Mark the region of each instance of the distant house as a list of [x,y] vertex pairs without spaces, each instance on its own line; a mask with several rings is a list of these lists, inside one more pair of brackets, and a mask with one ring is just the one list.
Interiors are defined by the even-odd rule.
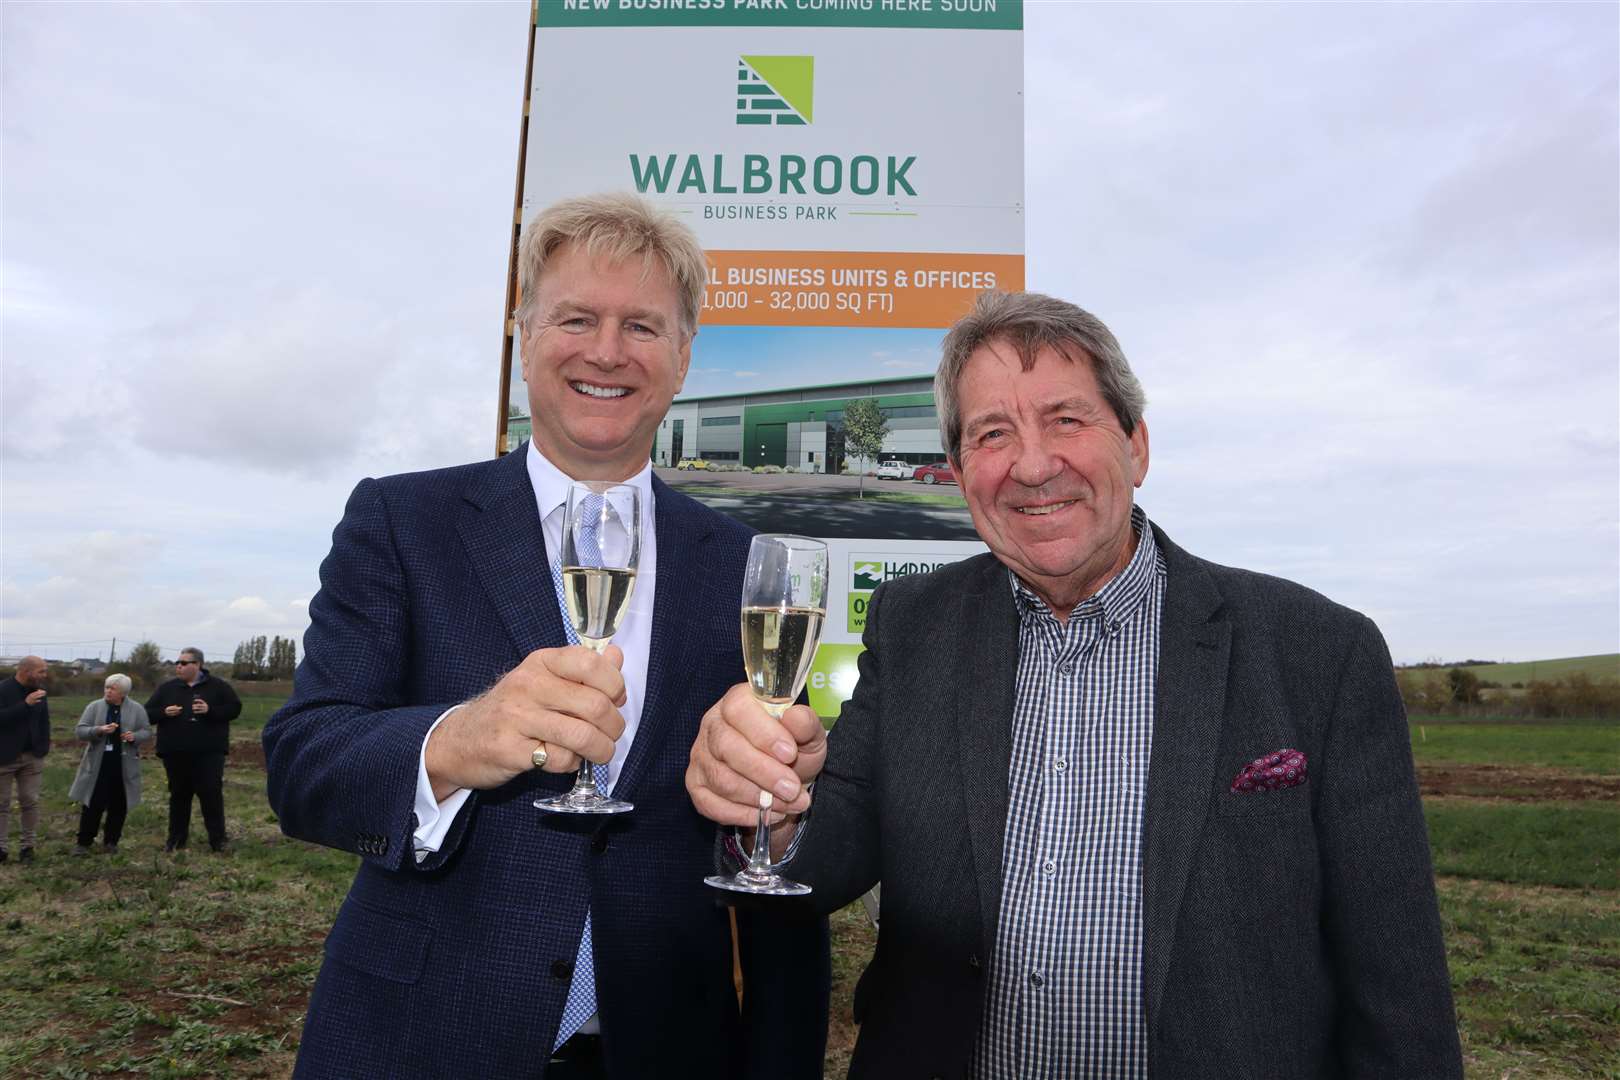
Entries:
[[77,658],[70,662],[72,666],[82,674],[100,674],[106,671],[108,665],[95,656],[90,658]]

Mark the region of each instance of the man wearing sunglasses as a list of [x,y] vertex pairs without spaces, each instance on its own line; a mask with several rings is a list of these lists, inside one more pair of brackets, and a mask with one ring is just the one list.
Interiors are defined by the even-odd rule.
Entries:
[[158,729],[157,754],[164,764],[170,791],[169,820],[165,851],[172,852],[187,847],[193,797],[200,803],[211,851],[223,852],[227,845],[222,789],[224,760],[229,748],[230,722],[241,713],[241,702],[230,685],[203,667],[204,656],[200,649],[186,648],[175,662],[175,676],[160,685],[145,705],[146,715]]

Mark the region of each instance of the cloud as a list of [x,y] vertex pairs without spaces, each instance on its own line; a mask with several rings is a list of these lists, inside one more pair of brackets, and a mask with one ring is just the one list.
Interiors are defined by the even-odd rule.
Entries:
[[[1620,367],[1620,208],[1615,5],[1028,5],[1025,10],[1027,278],[1031,287],[1076,300],[1112,326],[1147,387],[1154,463],[1141,499],[1174,538],[1202,555],[1295,577],[1378,618],[1399,658],[1603,652],[1620,638]],[[357,478],[487,457],[499,391],[500,309],[510,234],[515,72],[523,70],[527,5],[407,6],[380,22],[367,7],[243,5],[13,5],[6,17],[3,365],[0,369],[0,642],[150,639],[226,653],[247,636],[300,631],[333,524]],[[689,389],[718,394],[814,366],[830,379],[934,368],[937,348],[908,351],[904,336],[849,337],[881,347],[815,355],[812,338],[717,326],[697,339],[713,367],[693,369]]]

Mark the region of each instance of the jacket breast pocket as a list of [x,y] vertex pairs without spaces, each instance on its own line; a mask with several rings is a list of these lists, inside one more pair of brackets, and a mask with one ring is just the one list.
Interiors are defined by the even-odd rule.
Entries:
[[1311,785],[1308,781],[1293,787],[1269,791],[1234,793],[1224,792],[1217,797],[1217,810],[1220,815],[1231,817],[1263,817],[1277,815],[1307,814],[1311,808]]
[[329,958],[379,978],[406,985],[417,983],[425,969],[433,933],[427,925],[361,904],[351,898],[345,902],[324,948]]

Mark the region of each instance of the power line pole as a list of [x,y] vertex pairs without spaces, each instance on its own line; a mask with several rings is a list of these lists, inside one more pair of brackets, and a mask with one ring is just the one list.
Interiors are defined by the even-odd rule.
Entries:
[[111,645],[108,664],[110,668],[112,666],[116,663],[116,637],[113,637]]

